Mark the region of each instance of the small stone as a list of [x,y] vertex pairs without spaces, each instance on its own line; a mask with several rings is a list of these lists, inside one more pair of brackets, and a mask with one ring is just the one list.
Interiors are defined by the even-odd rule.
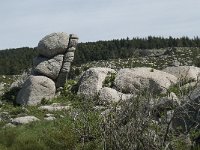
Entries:
[[93,108],[93,109],[98,111],[105,110],[107,108],[104,106],[96,106],[94,107]]
[[4,127],[3,125],[3,128],[10,128],[17,127],[15,125],[11,123],[7,123]]
[[68,106],[62,106],[62,105],[58,103],[54,103],[50,105],[40,106],[39,109],[42,110],[46,110],[51,112],[55,111],[68,110],[72,107]]
[[44,120],[51,121],[56,119],[57,118],[51,116],[49,117],[44,118]]
[[27,124],[35,121],[39,121],[39,119],[34,116],[23,116],[25,117],[20,117],[12,119],[11,123],[15,125]]
[[45,114],[45,117],[54,117],[54,114]]

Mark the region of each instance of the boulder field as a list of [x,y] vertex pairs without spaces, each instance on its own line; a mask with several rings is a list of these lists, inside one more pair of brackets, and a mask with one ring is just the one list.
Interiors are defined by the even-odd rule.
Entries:
[[[117,72],[114,70],[110,68],[91,68],[86,71],[85,72],[82,76],[79,81],[79,86],[78,93],[79,95],[83,95],[87,97],[94,98],[99,95],[99,100],[103,102],[103,103],[107,103],[104,101],[111,102],[117,102],[120,100],[125,100],[145,91],[156,93],[166,93],[168,88],[172,85],[177,83],[178,79],[177,77],[171,74],[165,72],[150,68],[145,67],[142,67],[138,68],[129,68],[121,69]],[[107,82],[111,82],[112,87],[105,87],[108,85],[105,85],[105,81]],[[114,78],[110,79],[110,74],[115,77]]]
[[[117,70],[110,68],[102,68],[98,67],[94,68],[90,68],[83,73],[78,82],[78,89],[77,94],[92,99],[98,99],[99,104],[107,104],[126,100],[136,96],[141,93],[146,92],[154,93],[159,94],[166,94],[169,88],[178,83],[184,76],[188,79],[194,81],[199,79],[200,68],[192,66],[176,66],[174,67],[168,67],[162,70],[158,70],[151,68],[146,67],[130,68],[125,68]],[[55,97],[57,90],[63,87],[67,80],[68,75],[70,71],[71,64],[74,58],[74,53],[76,49],[78,42],[78,37],[74,34],[69,34],[62,32],[53,33],[46,36],[41,40],[40,40],[37,48],[39,55],[33,59],[33,68],[31,72],[31,75],[27,77],[19,92],[17,96],[16,103],[23,105],[36,105],[41,103],[42,99],[50,99]]]

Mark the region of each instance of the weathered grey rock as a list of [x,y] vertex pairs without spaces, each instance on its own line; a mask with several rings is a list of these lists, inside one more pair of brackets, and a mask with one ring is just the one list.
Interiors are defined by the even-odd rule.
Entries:
[[68,47],[68,52],[75,52],[76,48],[74,47],[70,47],[69,49]]
[[27,124],[35,121],[39,121],[39,119],[34,116],[26,116],[22,117],[19,117],[12,119],[11,123],[15,125]]
[[0,90],[3,90],[4,88],[4,84],[2,83],[0,83]]
[[188,95],[189,96],[189,100],[187,101],[200,101],[199,97],[200,99],[200,85],[196,85],[198,86],[193,90],[192,89]]
[[56,83],[56,87],[57,89],[61,87],[65,87],[64,86],[67,80],[68,74],[68,72],[60,72],[60,73],[57,79]]
[[22,75],[19,76],[18,79],[11,84],[10,89],[12,89],[16,88],[21,89],[24,83],[28,78],[30,74],[31,71],[29,69],[29,72],[23,72]]
[[53,33],[44,37],[40,42],[39,41],[38,48],[39,54],[47,57],[50,58],[59,54],[64,54],[66,51],[68,46],[69,40],[69,35],[67,33],[61,32],[57,32],[59,33]]
[[106,109],[106,107],[101,105],[99,106],[95,106],[92,108],[96,111],[102,111]]
[[65,83],[66,83],[69,72],[70,70],[72,60],[73,62],[74,56],[74,52],[67,52],[64,56],[64,57],[61,70],[60,71],[59,75],[56,81],[56,88],[63,87],[64,87]]
[[98,67],[100,68],[91,68],[85,71],[81,78],[79,82],[78,94],[79,94],[92,98],[96,96],[102,87],[103,81],[104,81],[106,77],[109,72],[111,73],[115,73],[116,72],[112,69],[108,68],[102,68]]
[[33,68],[38,67],[36,66],[43,62],[48,61],[49,58],[42,56],[38,56],[34,58],[33,59],[32,64],[33,62]]
[[69,72],[69,70],[70,72],[71,62],[64,62],[62,67],[61,72]]
[[102,88],[99,92],[99,99],[100,103],[106,104],[115,102],[119,102],[120,100],[120,96],[118,92],[114,89],[106,87]]
[[143,67],[141,68],[135,68],[131,69],[125,68],[127,69],[121,69],[117,74],[115,80],[115,85],[118,90],[119,91],[123,93],[130,93],[132,94],[140,92],[144,90],[148,90],[149,92],[158,93],[165,93],[166,91],[171,85],[176,83],[177,82],[177,78],[175,76],[165,72],[163,72],[155,69]]
[[136,95],[130,94],[126,94],[119,92],[120,98],[122,101],[125,101],[130,99],[136,97]]
[[11,117],[10,118],[10,114],[7,112],[1,112],[0,115],[0,119],[4,121],[9,121]]
[[70,47],[76,47],[78,43],[78,39],[70,39],[69,46]]
[[54,104],[44,106],[40,106],[38,109],[42,110],[46,110],[50,112],[56,111],[67,110],[68,110],[72,107],[68,105],[69,106],[64,106],[59,103],[52,103]]
[[67,52],[64,57],[64,62],[72,62],[74,59],[74,52]]
[[173,61],[171,65],[172,66],[177,67],[181,65],[181,63],[176,59],[174,60]]
[[[57,79],[58,76],[61,69],[64,55],[58,55],[52,58],[53,59],[46,60],[42,62],[41,62],[35,67],[34,72],[37,72],[35,73],[40,74],[48,77],[54,80]],[[42,58],[38,57],[39,60],[42,60]]]
[[7,124],[2,127],[5,128],[10,128],[17,127],[15,125],[11,123],[7,123]]
[[45,114],[45,117],[54,117],[54,114]]
[[42,76],[30,76],[24,84],[22,88],[18,94],[17,97],[16,101],[18,104],[27,105],[36,105],[40,103],[43,98],[48,99],[50,99],[54,97],[56,92],[55,83],[50,79],[46,77]]
[[79,39],[77,35],[75,34],[70,34],[70,39]]
[[63,65],[60,72],[58,77],[56,81],[56,88],[64,87],[65,84],[67,80],[68,75],[70,70],[71,64],[71,62],[63,62]]
[[48,117],[45,117],[44,120],[51,121],[55,120],[56,118],[52,116]]
[[0,83],[0,96],[3,95],[4,91],[4,84],[2,83]]
[[175,76],[179,79],[184,79],[189,80],[194,79],[192,80],[197,80],[199,76],[200,70],[200,68],[192,66],[179,66],[177,67],[168,67],[164,69],[163,70],[163,71],[171,74]]
[[124,94],[120,92],[119,92],[114,89],[107,87],[102,88],[99,92],[99,103],[102,104],[107,104],[115,102],[119,102],[120,100],[123,101],[129,99],[133,97],[133,95],[129,94]]

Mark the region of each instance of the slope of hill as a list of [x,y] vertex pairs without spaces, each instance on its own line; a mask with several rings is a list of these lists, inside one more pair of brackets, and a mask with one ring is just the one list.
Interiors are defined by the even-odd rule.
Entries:
[[[0,149],[20,149],[24,150],[31,149],[105,149],[145,149],[199,149],[200,140],[199,123],[199,87],[198,76],[200,69],[190,65],[199,66],[200,48],[187,46],[188,47],[168,47],[168,45],[161,47],[129,47],[122,45],[115,49],[108,46],[114,41],[105,42],[81,43],[76,55],[76,61],[72,67],[69,78],[74,80],[68,80],[64,88],[58,90],[55,97],[49,101],[46,99],[42,99],[40,104],[33,106],[16,105],[16,96],[20,86],[17,88],[10,88],[10,84],[14,81],[18,80],[24,75],[0,75]],[[19,73],[25,69],[30,67],[32,58],[38,53],[33,49],[25,48],[20,50],[14,50],[3,51],[1,62],[2,68],[16,65],[15,71],[13,68],[11,74]],[[99,77],[105,76],[104,81],[101,81],[101,86],[100,92],[92,98],[83,97],[76,93],[79,88],[84,75],[82,72],[91,67],[109,67],[113,69],[113,73],[108,73],[104,76],[105,71],[98,71],[106,68],[93,68],[96,72],[91,72],[86,80],[89,80],[87,86],[83,86],[86,91],[92,90],[99,86]],[[151,94],[146,88],[138,90],[138,94],[134,96],[134,92],[118,89],[115,81],[121,80],[129,82],[139,89],[143,83],[150,89],[154,89],[154,87],[163,87],[164,83],[170,84],[165,93],[156,92]],[[182,71],[184,78],[189,71],[190,77],[182,79],[161,70],[168,66],[178,66],[185,65],[191,70]],[[120,71],[124,73],[123,68],[146,67],[151,67],[142,69],[149,71],[144,74],[140,75],[133,83],[130,79],[135,79],[134,73],[138,68],[133,69],[131,74],[125,75],[122,79],[117,75]],[[29,58],[30,59],[27,64],[22,67],[19,65]],[[13,56],[7,61],[12,63],[4,63],[9,56]],[[181,117],[187,124],[180,122]],[[108,98],[108,101],[102,101],[102,98]],[[181,67],[175,67],[179,72]],[[196,78],[189,78],[194,75]],[[176,122],[181,123],[180,127]],[[158,83],[156,78],[160,78]],[[96,80],[91,82],[91,78]],[[124,95],[126,99],[122,99]],[[93,85],[94,88],[89,88]],[[80,79],[81,74],[83,75]]]
[[[128,39],[130,38],[125,39],[106,41],[90,42],[84,43],[80,43],[76,51],[75,56],[74,65],[81,65],[81,64],[93,61],[104,60],[116,59],[120,58],[122,59],[134,57],[138,55],[147,55],[144,53],[148,52],[148,49],[159,49],[171,47],[200,47],[200,39],[197,37],[190,39],[186,37],[178,38],[173,38],[171,37],[167,38],[157,37],[153,37],[149,36],[148,38],[138,38]],[[0,74],[11,75],[21,74],[25,70],[31,67],[32,62],[32,58],[36,56],[38,51],[34,48],[23,47],[25,48],[9,49],[0,51]],[[142,50],[139,54],[138,49]],[[194,52],[198,54],[198,50]]]
[[24,48],[9,49],[5,50],[1,50],[0,53],[0,74],[9,75],[21,74],[22,72],[30,67],[32,63],[32,59],[37,55],[37,51],[33,48],[23,47]]

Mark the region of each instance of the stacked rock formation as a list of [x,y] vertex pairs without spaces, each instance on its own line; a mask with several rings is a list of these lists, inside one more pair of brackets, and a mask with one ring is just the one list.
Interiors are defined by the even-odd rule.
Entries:
[[43,98],[48,99],[53,98],[55,95],[57,89],[64,86],[64,84],[65,84],[70,70],[71,64],[74,58],[74,53],[76,49],[76,47],[78,43],[78,38],[76,35],[72,34],[68,35],[69,34],[62,32],[58,32],[60,33],[53,33],[44,37],[39,43],[37,48],[40,55],[33,59],[33,70],[32,74],[27,80],[18,94],[16,102],[19,104],[28,105],[35,105],[39,103],[40,103]]

